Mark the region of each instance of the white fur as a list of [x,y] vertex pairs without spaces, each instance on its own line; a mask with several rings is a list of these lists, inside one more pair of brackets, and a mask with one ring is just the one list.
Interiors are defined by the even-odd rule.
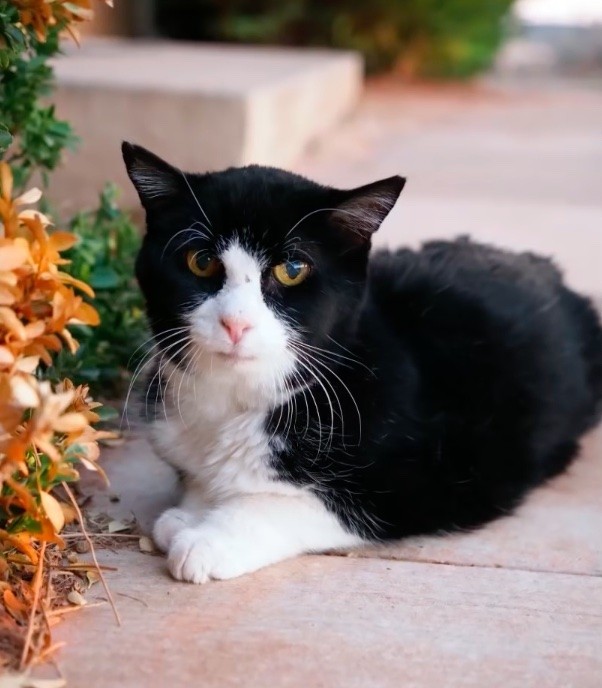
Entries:
[[[261,289],[262,262],[233,242],[220,256],[226,271],[225,285],[215,296],[204,301],[190,316],[192,347],[182,367],[167,366],[165,400],[165,418],[153,423],[153,436],[158,451],[172,464],[185,470],[188,477],[185,494],[179,507],[166,511],[155,524],[154,537],[159,547],[168,553],[168,567],[175,578],[200,583],[213,579],[230,578],[304,552],[321,551],[360,544],[359,537],[346,531],[315,495],[308,490],[279,480],[270,463],[272,448],[264,429],[267,415],[283,394],[282,380],[295,368],[295,357],[288,346],[289,336],[286,326],[264,302]],[[223,316],[243,319],[251,325],[237,345],[232,343],[220,322]]]

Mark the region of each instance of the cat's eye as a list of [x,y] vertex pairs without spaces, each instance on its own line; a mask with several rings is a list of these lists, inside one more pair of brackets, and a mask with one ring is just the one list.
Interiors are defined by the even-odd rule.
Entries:
[[208,278],[216,276],[221,270],[221,263],[218,259],[207,254],[193,250],[188,251],[186,256],[187,266],[194,275],[204,278]]
[[295,286],[303,282],[308,276],[310,272],[310,267],[308,263],[298,260],[292,260],[290,261],[286,261],[277,265],[272,268],[272,272],[277,281],[283,285],[288,287]]

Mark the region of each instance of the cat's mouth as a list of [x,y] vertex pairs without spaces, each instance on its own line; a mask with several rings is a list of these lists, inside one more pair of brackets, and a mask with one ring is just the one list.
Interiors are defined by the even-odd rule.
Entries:
[[258,357],[243,354],[235,350],[228,352],[222,352],[220,351],[216,352],[217,357],[226,361],[231,362],[247,362],[256,361]]

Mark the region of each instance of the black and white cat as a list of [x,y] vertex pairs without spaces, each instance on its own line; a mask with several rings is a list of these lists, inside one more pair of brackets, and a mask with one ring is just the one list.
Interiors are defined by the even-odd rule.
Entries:
[[420,251],[383,251],[370,256],[371,237],[396,202],[405,180],[397,176],[347,192],[325,187],[284,171],[256,166],[188,176],[139,146],[123,144],[124,160],[147,215],[147,231],[137,263],[137,276],[145,296],[157,351],[145,399],[155,407],[151,430],[158,452],[183,476],[184,494],[180,505],[160,515],[153,532],[158,546],[167,553],[172,576],[196,583],[238,576],[289,557],[417,534],[471,528],[510,511],[530,489],[563,470],[577,453],[579,437],[598,420],[602,397],[602,331],[591,302],[564,287],[558,270],[547,260],[530,254],[512,254],[465,240],[427,243]]

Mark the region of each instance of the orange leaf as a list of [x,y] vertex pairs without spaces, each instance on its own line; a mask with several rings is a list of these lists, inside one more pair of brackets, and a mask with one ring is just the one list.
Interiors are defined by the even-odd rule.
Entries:
[[9,535],[7,539],[11,545],[29,557],[29,558],[34,565],[38,563],[39,558],[37,552],[31,545],[31,537],[26,533],[19,533],[15,535]]
[[44,516],[39,520],[42,528],[40,533],[36,533],[36,537],[38,540],[57,544],[61,548],[63,548],[65,543],[62,538],[58,535],[52,522],[48,517]]
[[68,348],[71,353],[75,353],[79,346],[77,341],[73,337],[69,331],[65,328],[65,329],[61,330],[60,334],[63,338]]
[[21,266],[27,260],[29,253],[26,247],[22,244],[18,243],[3,245],[0,246],[0,271],[6,271],[13,270]]
[[78,242],[78,238],[75,235],[68,232],[60,231],[54,231],[50,236],[50,244],[55,251],[62,251],[67,250],[73,246]]
[[0,366],[4,365],[5,366],[9,366],[13,364],[15,360],[15,358],[13,354],[9,348],[5,346],[0,345]]
[[4,286],[0,284],[0,305],[7,306],[14,304],[17,299],[13,289],[12,291],[9,287]]
[[70,275],[66,273],[61,272],[57,272],[57,275],[63,283],[70,284],[82,291],[91,298],[94,298],[94,292],[90,286],[84,282],[75,278]]
[[88,426],[87,420],[83,414],[76,412],[69,412],[55,419],[53,425],[54,430],[60,433],[69,433],[81,431]]
[[84,302],[82,302],[79,306],[73,316],[79,321],[83,323],[88,325],[95,326],[100,323],[100,318],[98,312],[90,305]]
[[9,166],[6,162],[0,162],[0,183],[2,195],[5,200],[9,201],[12,197],[13,181],[12,174],[11,170]]
[[18,338],[22,341],[26,339],[26,331],[23,325],[15,313],[11,308],[0,306],[0,325],[2,325]]
[[[18,497],[21,503],[22,508],[29,512],[37,512],[37,506],[34,499],[27,489],[15,480],[7,476],[6,483]],[[11,537],[18,537],[24,534],[19,534]]]
[[5,589],[3,596],[3,602],[8,612],[15,618],[20,621],[23,617],[27,618],[28,610],[27,605],[15,596],[11,589]]
[[35,355],[31,356],[20,357],[16,362],[15,368],[20,372],[29,374],[33,374],[39,365],[39,361],[40,357]]

